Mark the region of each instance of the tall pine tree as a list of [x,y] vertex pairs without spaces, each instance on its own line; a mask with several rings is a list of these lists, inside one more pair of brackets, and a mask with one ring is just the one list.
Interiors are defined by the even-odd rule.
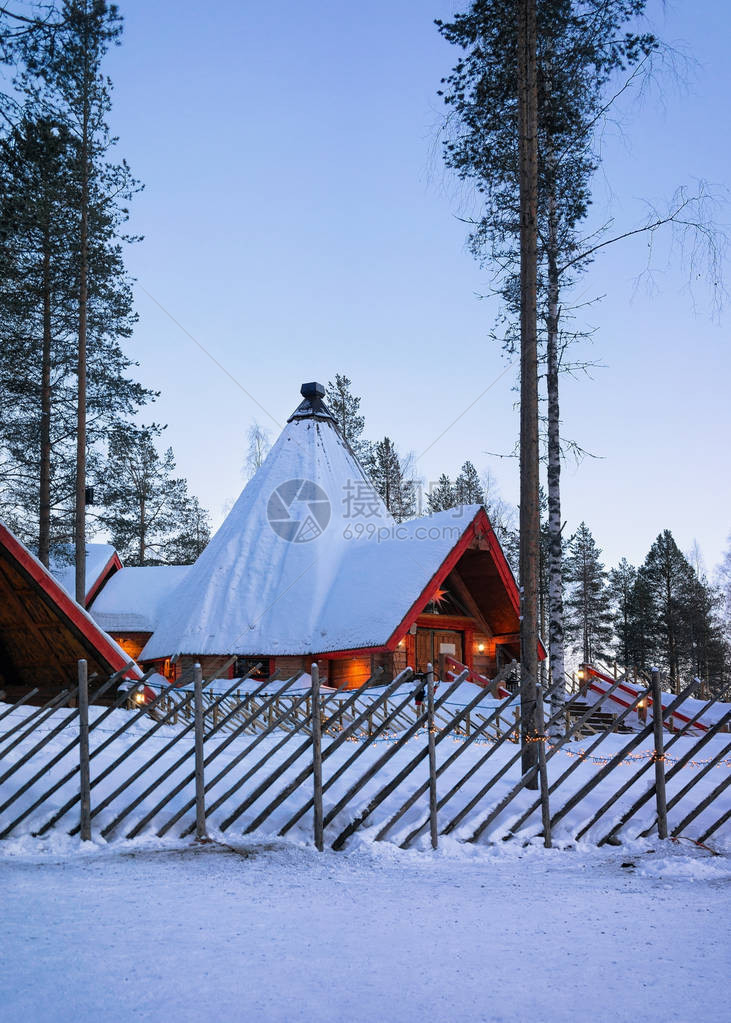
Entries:
[[133,320],[131,290],[124,274],[121,251],[122,227],[128,216],[125,204],[138,188],[126,163],[110,160],[115,142],[107,123],[111,105],[111,83],[102,68],[109,48],[119,42],[123,23],[116,6],[103,0],[64,0],[59,13],[59,28],[45,46],[33,36],[24,37],[18,48],[24,67],[16,82],[33,110],[64,123],[76,141],[76,161],[68,193],[68,209],[77,217],[74,250],[76,262],[76,455],[74,509],[74,539],[76,551],[76,598],[83,602],[85,589],[87,459],[93,440],[88,431],[98,411],[91,399],[96,375],[102,378],[118,372],[120,360],[119,338],[129,336]]
[[485,504],[485,497],[479,475],[472,462],[467,460],[462,466],[454,484],[455,505],[463,505]]
[[616,655],[626,670],[632,663],[632,636],[633,596],[638,571],[623,557],[618,566],[610,571],[609,578],[609,593],[612,609],[612,622],[617,643]]
[[606,655],[612,642],[611,609],[607,587],[607,574],[601,559],[601,552],[586,523],[582,522],[569,542],[566,563],[566,574],[569,590],[565,604],[570,634],[579,640],[583,662],[589,662]]
[[367,470],[374,487],[397,522],[401,522],[411,518],[416,514],[416,484],[409,474],[409,459],[401,457],[390,437],[384,437],[383,440],[374,444],[367,465]]
[[369,443],[362,438],[365,426],[365,418],[359,413],[361,398],[351,393],[352,381],[347,376],[338,373],[333,380],[328,383],[326,390],[326,401],[329,408],[335,417],[341,434],[358,458],[363,462],[367,460],[369,452]]
[[161,433],[160,427],[154,426],[137,428],[127,427],[116,430],[111,436],[105,477],[99,496],[102,507],[100,523],[108,532],[123,561],[128,565],[191,564],[202,552],[210,537],[209,518],[196,499],[188,494],[186,480],[175,476],[175,462],[172,449],[168,448],[161,457],[157,450],[154,439]]

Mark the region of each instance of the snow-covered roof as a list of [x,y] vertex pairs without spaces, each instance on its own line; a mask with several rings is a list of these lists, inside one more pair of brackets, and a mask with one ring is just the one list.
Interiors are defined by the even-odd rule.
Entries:
[[[117,552],[113,545],[104,543],[86,543],[86,594],[87,602],[93,594],[100,582],[102,576],[112,561],[117,560],[118,565]],[[73,547],[65,544],[51,555],[49,567],[50,572],[63,588],[71,597],[75,599],[75,566],[73,558]]]
[[192,566],[145,566],[123,568],[114,574],[91,604],[90,612],[94,620],[104,629],[111,632],[153,632],[158,622],[162,607],[190,570]]
[[[66,591],[48,569],[0,522],[0,558],[6,566],[0,576],[5,587],[16,592],[20,582],[23,598],[12,600],[12,609],[0,629],[0,647],[4,652],[3,676],[12,683],[16,678],[36,684],[58,683],[60,678],[76,678],[78,658],[88,658],[90,670],[112,673],[125,667],[130,661],[129,656]],[[40,645],[37,640],[37,631],[40,626],[49,642]],[[140,670],[134,664],[126,677],[140,677]],[[0,603],[6,599],[0,593]]]
[[309,395],[304,385],[305,398],[287,424],[261,468],[245,488],[222,526],[173,594],[166,601],[157,628],[140,655],[144,661],[179,654],[295,655],[384,646],[480,511],[479,506],[466,507],[397,525],[373,488],[317,392]]

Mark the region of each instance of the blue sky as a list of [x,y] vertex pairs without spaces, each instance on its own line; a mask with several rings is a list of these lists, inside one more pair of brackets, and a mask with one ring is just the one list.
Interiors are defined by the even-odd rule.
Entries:
[[[404,451],[424,452],[417,467],[427,481],[457,470],[465,458],[496,475],[505,499],[518,500],[517,463],[487,454],[512,451],[518,427],[512,372],[488,337],[497,310],[492,300],[479,300],[490,280],[464,249],[466,226],[457,219],[477,207],[441,166],[437,139],[442,110],[436,90],[457,56],[432,25],[461,7],[450,0],[373,0],[368,4],[281,1],[274,6],[221,0],[204,11],[192,2],[126,0],[124,43],[107,62],[115,87],[113,122],[122,153],[147,187],[134,203],[132,225],[146,240],[128,251],[140,319],[130,351],[140,363],[139,378],[163,391],[150,417],[164,422],[181,471],[219,524],[226,504],[241,491],[247,429],[255,419],[275,433],[297,403],[300,382],[346,372],[362,399],[369,437],[392,436]],[[709,569],[718,561],[731,528],[728,316],[712,320],[702,280],[688,295],[688,271],[660,245],[653,257],[653,286],[636,279],[647,263],[646,238],[608,248],[581,282],[579,298],[605,297],[583,315],[596,332],[586,355],[605,366],[586,378],[563,382],[564,433],[597,456],[564,470],[564,513],[569,531],[585,518],[610,564],[625,556],[639,562],[661,528],[670,528],[685,551],[697,538]],[[683,86],[664,76],[645,97],[627,96],[604,140],[604,164],[595,189],[597,221],[612,216],[618,230],[641,222],[646,200],[664,203],[679,184],[726,181],[731,146],[724,122],[731,81],[726,45],[731,18],[721,0],[708,0],[699,18],[697,4],[653,4],[657,31],[695,59]],[[188,337],[189,333],[225,368],[225,372]],[[432,443],[472,403],[454,426]]]

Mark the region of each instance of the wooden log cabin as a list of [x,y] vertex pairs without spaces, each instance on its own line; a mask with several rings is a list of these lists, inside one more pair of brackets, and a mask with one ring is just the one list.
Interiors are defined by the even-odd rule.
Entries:
[[237,678],[260,662],[262,675],[278,671],[285,677],[318,661],[323,679],[333,687],[355,687],[381,666],[387,681],[408,664],[421,671],[447,653],[481,674],[492,675],[505,659],[519,658],[519,598],[516,583],[483,507],[463,507],[406,523],[396,523],[370,483],[323,400],[324,387],[306,383],[301,390],[302,400],[265,460],[198,561],[175,580],[170,569],[122,569],[93,602],[91,612],[128,651],[134,649],[144,667],[152,666],[171,679],[181,677],[198,660],[206,677],[214,677],[232,656],[237,658],[226,674]]

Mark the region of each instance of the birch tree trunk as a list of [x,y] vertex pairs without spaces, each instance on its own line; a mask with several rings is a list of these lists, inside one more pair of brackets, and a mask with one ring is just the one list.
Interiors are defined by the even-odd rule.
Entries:
[[[560,425],[558,355],[559,331],[559,277],[557,257],[558,244],[556,222],[555,195],[551,187],[549,202],[547,268],[548,286],[547,356],[547,398],[548,438],[547,451],[549,578],[549,659],[552,685],[551,712],[552,717],[562,710],[566,697],[564,683],[565,677],[563,608],[561,500],[560,495]],[[552,727],[554,735],[561,735],[561,717]]]
[[[523,773],[538,764],[538,750],[536,741],[529,742],[537,733],[538,617],[538,584],[540,549],[538,411],[537,316],[537,203],[538,199],[537,134],[536,0],[516,0],[518,59],[518,98],[520,177],[520,298],[521,315],[520,491],[521,679],[522,765]],[[529,787],[538,788],[537,771]]]

